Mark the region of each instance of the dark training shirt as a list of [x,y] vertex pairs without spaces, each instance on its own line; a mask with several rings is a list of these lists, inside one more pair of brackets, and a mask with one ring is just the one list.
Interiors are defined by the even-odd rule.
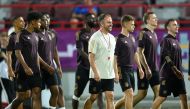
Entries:
[[[21,50],[21,52],[25,61],[28,66],[32,69],[33,73],[40,73],[39,67],[37,62],[38,54],[38,39],[39,41],[37,33],[31,33],[26,30],[22,30],[20,35],[19,40],[16,44],[16,50]],[[18,70],[16,70],[22,72],[24,71],[23,66],[19,63],[17,67]]]
[[156,56],[157,58],[157,46],[158,44],[157,37],[156,33],[152,33],[149,29],[145,28],[140,32],[140,34],[138,40],[138,47],[143,48],[144,48],[144,54],[149,67],[152,71],[156,71],[158,70],[157,61]]
[[132,67],[134,63],[134,57],[136,50],[135,40],[133,36],[133,35],[130,34],[128,37],[122,34],[119,34],[117,38],[115,52],[116,57],[117,55],[117,60],[118,66],[125,66]]
[[76,35],[76,41],[77,55],[77,61],[78,65],[82,66],[84,68],[89,69],[90,67],[89,61],[88,58],[89,57],[85,58],[80,51],[84,51],[87,55],[88,53],[88,42],[90,38],[94,32],[95,31],[90,31],[86,29],[81,29],[78,35],[77,37]]
[[[160,45],[161,47],[161,59],[160,66],[163,67],[160,72],[161,77],[167,77],[165,78],[169,77],[174,76],[176,77],[174,73],[171,69],[172,65],[171,67],[171,64],[166,63],[165,58],[167,56],[169,56],[174,65],[181,71],[182,69],[182,65],[181,50],[179,43],[176,39],[176,38],[169,34],[162,40],[162,41]],[[164,64],[165,62],[165,66]]]
[[45,31],[44,35],[42,32],[38,32],[39,41],[38,44],[38,51],[41,58],[49,65],[51,65],[51,57],[52,59],[51,52],[51,48],[50,50],[51,46],[51,42],[49,33],[46,31]]

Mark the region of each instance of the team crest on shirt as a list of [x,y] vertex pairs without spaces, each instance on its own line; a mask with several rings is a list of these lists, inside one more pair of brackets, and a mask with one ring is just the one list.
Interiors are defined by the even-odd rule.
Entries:
[[89,39],[89,36],[86,36],[86,39]]
[[96,92],[97,91],[96,87],[93,87],[93,91]]
[[166,80],[163,80],[161,84],[164,85],[166,85]]
[[175,46],[177,44],[174,43],[171,45]]
[[164,89],[163,94],[167,94],[167,91],[165,90]]
[[152,36],[151,35],[148,37],[152,39]]
[[80,80],[80,76],[77,76],[77,80]]
[[30,39],[30,37],[27,37],[27,39]]
[[128,43],[126,40],[124,43]]
[[18,84],[18,89],[22,89],[22,85],[20,84]]
[[128,82],[125,82],[125,87],[129,87],[129,86]]
[[145,87],[145,83],[141,83],[141,87]]

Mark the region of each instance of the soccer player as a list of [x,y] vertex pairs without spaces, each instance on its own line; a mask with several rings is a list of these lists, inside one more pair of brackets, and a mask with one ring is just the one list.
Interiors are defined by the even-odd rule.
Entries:
[[[78,33],[77,31],[76,38],[77,56],[77,62],[78,64],[76,73],[75,78],[75,88],[73,97],[72,102],[73,109],[78,109],[79,101],[80,97],[82,94],[85,88],[87,83],[89,80],[89,72],[90,66],[88,58],[88,43],[90,38],[95,31],[95,29],[94,29],[97,25],[96,20],[97,22],[97,20],[94,14],[89,14],[91,13],[87,14],[86,13],[84,20],[85,24],[83,29],[81,29]],[[101,105],[102,103],[101,97],[100,96],[100,100],[98,99],[100,102]],[[100,104],[99,107],[100,109],[103,108]]]
[[89,54],[90,70],[90,79],[89,92],[91,93],[90,97],[87,98],[84,105],[84,109],[91,109],[92,107],[93,102],[95,101],[97,97],[100,92],[104,92],[105,93],[106,101],[106,109],[114,109],[114,92],[113,94],[114,86],[114,77],[117,82],[119,78],[119,77],[117,72],[113,71],[116,70],[114,66],[114,56],[115,44],[116,44],[114,36],[111,34],[110,33],[112,29],[113,24],[112,23],[112,19],[111,15],[107,14],[101,14],[98,18],[99,23],[100,25],[100,29],[93,34],[90,39],[88,49]]
[[149,85],[149,83],[154,93],[154,99],[158,96],[159,92],[159,75],[157,65],[157,58],[156,60],[157,54],[157,44],[158,46],[157,36],[155,32],[153,31],[156,29],[158,20],[155,13],[153,12],[148,12],[144,14],[143,20],[146,26],[140,33],[139,37],[138,38],[138,45],[137,52],[139,56],[139,59],[143,67],[145,74],[144,78],[142,80],[140,77],[139,73],[137,73],[138,83],[138,91],[137,95],[134,96],[134,101],[133,105],[135,106],[137,104],[146,97]]
[[[36,33],[38,33],[39,41],[38,48],[39,56],[49,65],[53,67],[54,65],[53,61],[52,50],[50,49],[51,47],[51,42],[52,40],[51,35],[48,31],[47,28],[48,30],[48,20],[46,16],[47,15],[43,15],[41,19],[41,27],[39,32]],[[43,81],[47,86],[50,90],[51,94],[50,100],[49,101],[50,107],[51,109],[55,109],[57,105],[58,99],[59,90],[58,87],[58,80],[56,72],[52,74],[46,71],[45,69],[41,68],[42,78]],[[45,89],[45,86],[44,87]]]
[[124,93],[124,97],[117,101],[115,105],[115,108],[117,109],[121,108],[121,107],[124,102],[125,106],[125,109],[133,109],[133,94],[135,86],[135,83],[134,72],[133,68],[134,60],[137,64],[139,69],[139,73],[141,80],[144,76],[144,73],[141,67],[141,63],[140,65],[138,54],[136,52],[136,48],[135,39],[133,35],[129,33],[134,32],[135,24],[134,20],[135,21],[134,17],[133,17],[129,15],[126,15],[121,18],[121,23],[122,29],[120,34],[118,35],[116,43],[115,54],[115,59],[117,60],[117,64],[119,71],[120,75],[121,75],[119,80],[122,90]]
[[40,28],[41,24],[41,14],[40,14],[36,12],[32,12],[27,15],[27,19],[28,23],[27,28],[21,31],[20,35],[17,37],[16,38],[16,48],[15,52],[18,60],[18,64],[16,66],[16,70],[18,74],[17,77],[17,88],[18,94],[19,92],[18,98],[15,99],[12,104],[12,108],[16,109],[19,104],[26,100],[27,99],[21,96],[22,92],[24,92],[28,90],[31,90],[32,105],[32,109],[41,109],[41,91],[42,79],[39,67],[40,65],[41,64],[43,68],[52,73],[54,72],[54,69],[43,61],[39,56],[38,53],[38,40],[39,40],[37,35],[34,31],[38,30]]
[[[13,18],[12,23],[13,21],[13,26],[15,30],[15,32],[12,32],[9,37],[10,37],[9,40],[9,42],[7,48],[7,53],[8,63],[7,61],[8,67],[9,77],[11,78],[15,78],[13,79],[16,84],[16,78],[17,80],[15,72],[16,61],[17,59],[16,60],[15,50],[16,40],[16,36],[20,34],[19,32],[24,29],[25,25],[25,24],[24,20],[22,16],[17,16]],[[25,93],[25,96],[28,96],[29,99],[30,96],[30,91],[28,90],[29,91],[23,92],[23,96],[24,94]],[[19,106],[19,109],[22,109],[23,107],[24,106]],[[10,102],[10,106],[12,105]],[[9,107],[8,105],[7,109]]]
[[165,24],[165,28],[167,29],[168,33],[164,38],[161,43],[160,45],[161,47],[161,58],[160,67],[161,65],[160,74],[160,88],[159,95],[153,103],[152,105],[152,109],[158,109],[161,104],[166,100],[167,96],[171,95],[172,92],[174,97],[179,96],[181,105],[181,109],[188,109],[187,100],[186,90],[185,85],[184,79],[182,71],[182,61],[181,48],[178,41],[177,42],[176,36],[178,32],[178,28],[179,29],[177,21],[174,19],[169,19]]
[[48,26],[47,24],[47,29],[50,35],[52,40],[51,41],[51,50],[53,51],[51,51],[53,59],[55,63],[55,66],[57,70],[57,74],[56,72],[58,81],[58,87],[59,91],[57,104],[59,108],[60,109],[65,109],[65,103],[63,90],[61,84],[61,80],[63,72],[61,66],[59,57],[58,53],[57,44],[57,38],[58,38],[57,34],[54,30],[49,28],[51,19],[50,18],[49,14],[43,14],[46,15],[48,23],[47,21]]

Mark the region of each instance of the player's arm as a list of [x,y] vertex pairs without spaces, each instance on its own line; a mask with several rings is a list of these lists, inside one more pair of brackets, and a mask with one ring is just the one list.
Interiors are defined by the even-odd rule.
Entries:
[[179,69],[175,66],[171,56],[172,56],[172,53],[170,47],[171,46],[169,41],[166,39],[164,39],[161,43],[161,50],[162,58],[163,56],[166,63],[166,65],[167,63],[169,67],[170,66],[175,75],[180,79],[184,78],[183,77],[183,75]]
[[54,55],[53,58],[57,66],[57,72],[60,78],[62,78],[63,73],[60,61],[57,47],[57,39],[58,41],[57,37],[58,39],[56,32],[53,32],[54,35],[55,33],[56,44],[55,48],[53,48]]
[[144,77],[144,72],[141,65],[138,53],[136,51],[134,58],[135,61],[137,65],[139,71],[140,79],[143,79]]
[[114,66],[115,78],[115,82],[118,83],[119,81],[118,66],[117,68],[118,64],[117,66],[117,56],[115,54],[114,59]]
[[40,63],[41,67],[48,71],[50,74],[54,73],[54,68],[47,64],[39,55],[38,53],[38,63]]
[[7,51],[7,61],[8,69],[9,77],[15,77],[14,72],[12,68],[12,56],[11,58],[12,54],[12,51]]
[[119,80],[120,77],[121,79],[121,73],[120,66],[119,68],[117,61],[118,63],[118,55],[120,54],[120,50],[122,50],[121,47],[121,43],[119,38],[116,38],[116,42],[114,54],[114,67],[115,77],[115,81],[118,82]]
[[54,59],[57,66],[58,73],[61,78],[63,73],[61,66],[59,57],[58,52],[57,46],[54,50]]
[[144,32],[142,31],[139,36],[138,43],[139,44],[137,50],[137,52],[140,62],[142,65],[144,67],[147,79],[150,79],[152,75],[151,71],[147,63],[144,53],[144,49],[146,41]]
[[88,59],[88,55],[84,50],[84,49],[81,38],[81,32],[82,31],[76,33],[76,45],[77,51],[82,58],[84,59]]

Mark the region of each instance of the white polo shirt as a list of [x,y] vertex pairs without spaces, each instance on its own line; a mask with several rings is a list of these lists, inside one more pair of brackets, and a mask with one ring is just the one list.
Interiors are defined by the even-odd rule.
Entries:
[[[89,41],[88,52],[91,53],[95,54],[95,63],[101,79],[111,79],[115,78],[114,67],[113,68],[114,60],[114,55],[115,45],[116,43],[115,38],[112,34],[108,33],[109,34],[104,34],[99,30],[93,34]],[[90,78],[94,78],[94,74],[91,67],[90,68]]]

